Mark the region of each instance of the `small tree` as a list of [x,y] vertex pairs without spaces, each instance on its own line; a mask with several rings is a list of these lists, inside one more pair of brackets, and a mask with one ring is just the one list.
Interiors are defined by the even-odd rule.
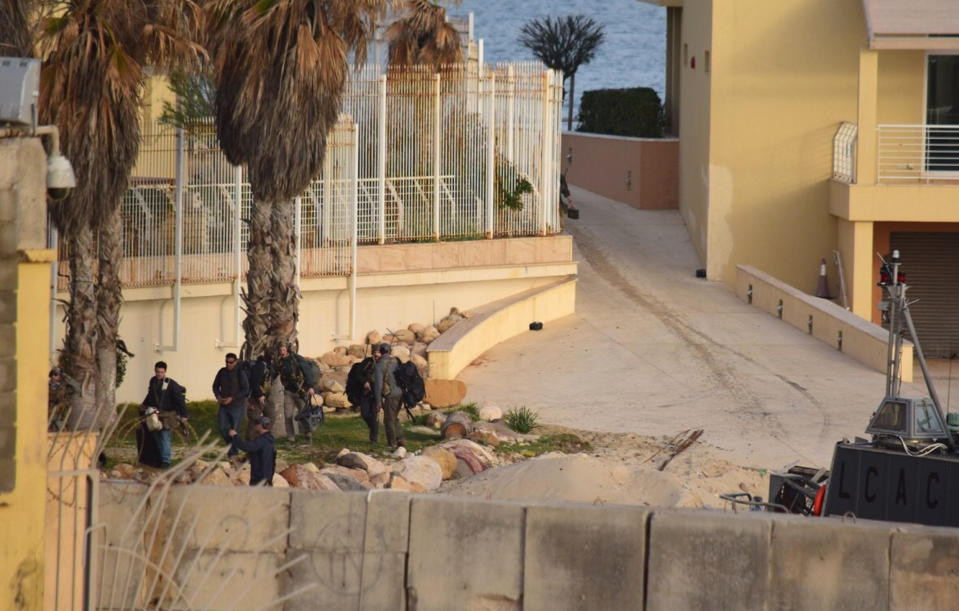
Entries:
[[569,79],[570,83],[569,92],[568,124],[567,129],[572,131],[572,123],[574,99],[575,75],[580,66],[590,62],[605,37],[604,27],[585,15],[576,15],[557,18],[553,20],[549,17],[529,21],[522,27],[519,42],[530,50],[541,61],[548,67],[562,72],[564,80]]

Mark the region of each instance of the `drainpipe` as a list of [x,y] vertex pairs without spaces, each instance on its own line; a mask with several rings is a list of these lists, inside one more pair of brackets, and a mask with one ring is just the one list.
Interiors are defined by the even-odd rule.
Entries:
[[[55,333],[58,302],[57,298],[58,288],[58,272],[59,258],[57,254],[51,264],[51,290],[50,303],[49,326],[49,342],[50,360],[53,364],[57,361],[56,354],[56,338]],[[58,252],[58,233],[52,222],[48,222],[48,247]]]
[[242,219],[242,166],[234,166],[234,201],[235,205],[234,216],[234,246],[234,257],[235,275],[233,283],[234,317],[234,330],[232,342],[216,342],[215,347],[220,348],[241,348],[242,326],[241,316],[242,310],[242,243],[241,239]]
[[171,346],[163,346],[158,343],[154,344],[155,352],[168,351],[179,352],[181,329],[181,299],[182,277],[183,235],[183,209],[185,165],[184,142],[184,131],[181,127],[176,132],[175,191],[175,280],[173,290],[174,312],[174,340]]
[[352,137],[353,151],[352,210],[351,218],[352,230],[352,236],[351,293],[350,302],[351,306],[350,319],[350,335],[351,341],[356,342],[356,302],[358,270],[358,202],[359,170],[358,166],[359,160],[359,146],[358,129],[355,123]]

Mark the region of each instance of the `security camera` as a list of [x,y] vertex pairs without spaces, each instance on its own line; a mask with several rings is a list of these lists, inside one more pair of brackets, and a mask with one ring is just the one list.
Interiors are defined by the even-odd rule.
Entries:
[[59,154],[50,154],[47,160],[47,175],[46,184],[48,197],[53,200],[62,200],[69,194],[70,190],[76,186],[76,180],[72,166],[67,158]]

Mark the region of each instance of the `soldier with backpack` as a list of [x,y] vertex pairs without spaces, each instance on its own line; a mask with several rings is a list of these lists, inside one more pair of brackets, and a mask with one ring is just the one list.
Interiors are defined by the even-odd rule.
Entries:
[[378,404],[378,408],[382,407],[384,414],[384,423],[388,445],[394,449],[399,446],[405,446],[402,429],[399,423],[398,416],[403,397],[403,391],[397,382],[395,375],[399,362],[395,357],[391,356],[391,347],[389,343],[381,342],[374,350],[374,359],[376,363],[374,369],[374,376],[373,395]]
[[[275,364],[275,375],[279,376],[283,389],[283,398],[281,406],[277,406],[286,428],[287,439],[291,443],[295,443],[296,420],[298,415],[309,406],[314,392],[314,388],[318,382],[316,369],[302,362],[307,361],[291,350],[289,346],[284,344],[280,346],[277,360]],[[307,441],[311,441],[311,433],[308,427],[303,428],[307,428],[305,436]]]
[[345,389],[348,399],[352,405],[358,407],[362,418],[369,428],[369,438],[371,444],[376,444],[378,440],[378,401],[373,392],[375,359],[370,356],[352,366],[349,372]]

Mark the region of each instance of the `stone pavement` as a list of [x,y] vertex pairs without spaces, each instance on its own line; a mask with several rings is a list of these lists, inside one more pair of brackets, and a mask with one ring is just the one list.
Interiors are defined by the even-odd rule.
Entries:
[[[733,462],[776,469],[795,461],[811,466],[829,466],[834,442],[861,435],[884,390],[884,374],[872,370],[781,321],[740,301],[728,285],[694,278],[699,264],[678,211],[642,211],[574,187],[573,196],[582,217],[566,224],[575,241],[574,257],[580,262],[576,314],[497,345],[459,375],[468,387],[467,400],[495,404],[504,409],[525,405],[538,411],[543,422],[595,431],[624,432],[671,436],[687,428],[705,428],[703,438]],[[944,406],[950,397],[946,361],[932,364],[941,375],[936,385]],[[905,385],[905,395],[927,395],[917,364],[914,384]],[[959,364],[953,373],[953,386],[959,376]]]

